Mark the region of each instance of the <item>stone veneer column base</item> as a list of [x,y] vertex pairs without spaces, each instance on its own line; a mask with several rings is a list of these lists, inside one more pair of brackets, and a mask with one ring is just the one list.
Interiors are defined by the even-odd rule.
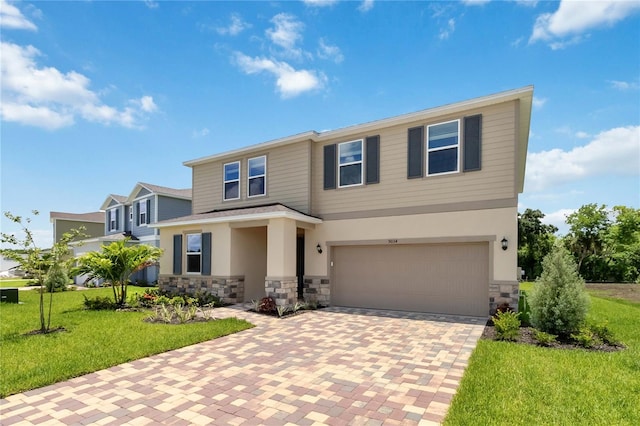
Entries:
[[160,290],[174,294],[183,294],[194,295],[198,292],[207,292],[218,297],[225,303],[241,303],[244,299],[244,276],[215,277],[213,276],[183,276],[163,275],[158,278],[158,286]]
[[515,281],[511,282],[507,281],[502,281],[498,282],[489,283],[489,293],[490,313],[491,315],[495,314],[497,307],[504,303],[509,304],[510,308],[516,312],[518,311],[519,293],[519,282]]
[[268,297],[272,297],[275,301],[277,306],[286,306],[295,304],[297,301],[297,277],[280,277],[276,278],[272,277],[265,277],[265,292]]
[[305,301],[315,301],[324,306],[329,306],[331,301],[330,298],[330,281],[329,277],[305,276],[303,282],[303,296]]

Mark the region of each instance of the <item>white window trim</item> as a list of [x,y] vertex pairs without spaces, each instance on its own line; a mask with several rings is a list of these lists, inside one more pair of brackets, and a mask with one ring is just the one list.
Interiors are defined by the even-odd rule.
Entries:
[[[117,231],[117,217],[118,211],[117,207],[109,210],[109,231]],[[113,227],[112,225],[113,222]]]
[[[426,147],[425,152],[425,161],[426,177],[434,176],[438,176],[450,174],[455,174],[460,172],[461,152],[461,146],[460,142],[461,138],[460,131],[460,119],[459,119],[436,123],[427,126],[426,131],[425,143]],[[452,171],[430,174],[429,169],[429,155],[431,152],[435,152],[449,149],[453,149],[455,145],[451,145],[437,148],[429,149],[429,131],[430,127],[437,126],[445,124],[451,123],[456,121],[457,125],[457,143],[455,147],[457,149],[457,153],[456,170]]]
[[[267,192],[267,160],[266,155],[261,155],[263,156],[254,157],[247,159],[247,198],[251,198],[260,197],[266,196]],[[262,194],[250,195],[250,180],[256,178],[260,177],[264,177],[264,188],[263,186],[264,191]],[[250,171],[251,169],[249,163],[253,160],[259,159],[264,157],[264,174],[257,175],[253,176],[250,176]]]
[[[185,259],[184,270],[186,274],[191,275],[202,275],[202,234],[196,232],[186,233],[184,238],[185,244]],[[189,235],[200,235],[200,252],[197,253],[200,259],[199,271],[193,271],[189,272],[188,269],[190,252],[188,251],[189,247],[188,243]],[[190,256],[195,256],[196,254],[195,252]]]
[[[223,184],[222,189],[223,201],[227,201],[238,200],[240,199],[241,190],[240,186],[241,178],[241,165],[240,161],[236,161],[223,164]],[[234,182],[238,181],[238,196],[234,198],[226,198],[226,183]],[[225,167],[232,164],[238,164],[238,179],[226,180],[226,176]]]
[[[354,140],[340,143],[338,144],[337,161],[337,177],[338,188],[342,188],[360,186],[364,184],[364,139]],[[342,164],[340,162],[340,154],[341,146],[347,144],[353,143],[354,142],[360,142],[361,146],[361,161],[355,161]],[[344,166],[352,165],[355,164],[361,164],[360,183],[354,184],[345,185],[341,185],[341,178],[340,169]]]
[[[149,213],[146,210],[147,205],[147,201],[148,200],[145,199],[137,201],[138,211],[138,215],[139,227],[147,227],[146,218]],[[145,220],[143,222],[142,217],[142,206],[144,206],[145,212],[144,211],[145,216]]]

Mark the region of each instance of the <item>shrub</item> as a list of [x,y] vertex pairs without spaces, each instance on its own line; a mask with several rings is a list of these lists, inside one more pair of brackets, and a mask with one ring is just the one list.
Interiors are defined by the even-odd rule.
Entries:
[[45,284],[47,291],[51,293],[53,292],[66,290],[67,284],[69,283],[69,279],[66,272],[60,262],[54,262],[47,273],[45,279]]
[[579,345],[585,348],[591,348],[601,343],[597,336],[594,335],[589,327],[583,326],[575,333],[571,333],[571,338]]
[[527,326],[530,325],[530,306],[527,297],[526,291],[521,291],[520,293],[518,305],[518,311],[520,314],[520,319],[522,324]]
[[586,292],[584,282],[578,274],[575,262],[569,253],[561,244],[557,243],[543,261],[543,272],[536,282],[528,298],[531,311],[531,323],[540,330],[548,333],[567,336],[578,330],[585,320],[589,305],[589,298]]
[[590,324],[589,329],[594,336],[601,341],[606,344],[616,346],[620,344],[620,343],[615,337],[613,333],[608,326],[608,324],[605,320],[605,322],[597,324]]
[[556,341],[557,336],[552,334],[547,333],[539,330],[535,330],[534,333],[534,338],[538,343],[539,345],[544,346],[549,346]]
[[496,309],[496,313],[499,312],[512,312],[513,310],[507,302],[504,302],[499,305],[498,305]]
[[519,314],[512,311],[499,311],[492,317],[497,337],[498,340],[513,341],[517,340],[520,325]]
[[199,307],[207,306],[214,307],[223,305],[221,299],[217,296],[214,295],[207,291],[198,290],[194,296],[195,300],[195,304]]
[[84,299],[84,305],[86,309],[91,310],[112,310],[116,309],[116,305],[112,298],[106,297],[102,297],[98,296],[94,298],[87,298],[86,295],[83,295]]
[[276,307],[275,300],[271,297],[266,297],[262,298],[258,307],[258,312],[267,313],[271,313],[276,311]]
[[277,313],[279,317],[281,317],[289,311],[289,307],[287,306],[281,305],[283,306],[276,306]]

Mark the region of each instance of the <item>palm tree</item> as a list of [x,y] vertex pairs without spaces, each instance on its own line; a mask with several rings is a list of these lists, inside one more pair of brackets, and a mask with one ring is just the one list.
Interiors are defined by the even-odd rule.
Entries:
[[162,249],[144,244],[128,245],[129,237],[123,240],[102,246],[101,251],[93,251],[85,254],[77,259],[77,266],[72,270],[72,275],[88,275],[87,281],[91,279],[101,279],[111,284],[116,305],[125,306],[127,298],[127,287],[130,276],[134,273],[157,263],[163,252]]

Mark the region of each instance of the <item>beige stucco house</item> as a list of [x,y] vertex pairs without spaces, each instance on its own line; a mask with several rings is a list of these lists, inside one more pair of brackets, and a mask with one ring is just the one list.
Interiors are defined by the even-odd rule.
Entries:
[[517,202],[523,186],[533,91],[531,86],[412,113],[319,133],[313,131],[185,162],[192,170],[193,184],[192,215],[155,223],[160,232],[160,245],[165,251],[160,267],[159,285],[165,289],[181,292],[211,291],[230,302],[243,302],[269,295],[280,305],[290,304],[302,297],[333,305],[486,316],[504,301],[517,308]]

